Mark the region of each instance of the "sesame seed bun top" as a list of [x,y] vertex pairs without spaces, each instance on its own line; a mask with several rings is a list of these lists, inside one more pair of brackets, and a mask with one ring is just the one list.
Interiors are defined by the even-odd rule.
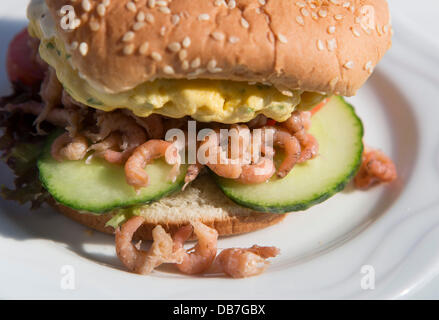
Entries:
[[[55,20],[58,34],[72,55],[71,63],[94,86],[111,93],[116,93],[131,89],[142,83],[159,78],[184,79],[218,79],[270,83],[282,90],[299,90],[332,93],[351,96],[362,86],[391,44],[392,32],[387,2],[383,0],[227,0],[46,0],[52,16]],[[62,29],[60,9],[65,5],[73,5],[78,20],[72,30]]]

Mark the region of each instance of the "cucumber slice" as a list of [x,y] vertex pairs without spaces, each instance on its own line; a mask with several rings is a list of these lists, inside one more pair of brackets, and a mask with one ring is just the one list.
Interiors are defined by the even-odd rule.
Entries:
[[322,202],[343,189],[355,174],[361,163],[363,147],[363,129],[362,122],[355,113],[354,109],[342,97],[334,96],[329,101],[320,111],[313,116],[310,131],[318,140],[320,148],[318,157],[303,164],[295,166],[293,170],[283,179],[273,177],[266,183],[254,185],[243,185],[232,180],[216,177],[217,184],[228,197],[238,204],[261,212],[284,213],[303,210]]
[[180,174],[174,183],[167,178],[172,168],[163,160],[159,159],[147,166],[146,171],[149,176],[149,186],[141,189],[140,193],[136,194],[133,187],[126,183],[124,170],[123,166],[110,164],[102,159],[94,159],[87,165],[84,160],[58,162],[50,156],[50,146],[57,135],[50,137],[38,162],[41,182],[57,202],[76,210],[97,213],[104,213],[119,208],[142,204],[146,204],[159,199],[181,189],[184,183],[184,178],[188,167],[182,164]]

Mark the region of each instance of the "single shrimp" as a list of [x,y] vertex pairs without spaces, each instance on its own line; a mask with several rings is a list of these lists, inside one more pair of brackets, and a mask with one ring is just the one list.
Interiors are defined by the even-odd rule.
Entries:
[[308,111],[294,111],[291,116],[286,122],[280,123],[281,127],[285,128],[289,132],[295,136],[299,141],[302,146],[307,146],[310,142],[307,140],[310,138],[307,132],[311,125],[311,118],[312,114]]
[[231,248],[223,250],[217,257],[214,263],[213,271],[221,271],[233,278],[243,278],[258,275],[265,271],[269,263],[266,259],[276,257],[281,251],[275,247],[261,247],[256,245],[248,249],[236,248]]
[[318,154],[319,149],[319,145],[316,138],[312,135],[311,134],[307,134],[307,139],[306,145],[302,145],[301,148],[302,146],[300,157],[298,160],[298,163],[302,163],[308,160],[315,158]]
[[391,159],[382,152],[383,151],[372,149],[364,151],[362,158],[362,163],[358,173],[354,179],[355,187],[362,189],[366,189],[372,186],[372,185],[384,182],[391,182],[397,178],[397,171],[395,166]]
[[173,251],[173,241],[171,236],[159,225],[154,228],[152,232],[153,241],[152,245],[148,251],[141,250],[131,242],[134,234],[140,226],[144,223],[145,219],[139,216],[137,216],[130,219],[122,225],[122,228],[116,229],[115,237],[116,249],[117,255],[122,263],[131,271],[140,274],[150,274],[155,268],[164,263],[179,263],[183,260],[184,254],[184,250]]
[[235,179],[239,178],[242,173],[242,167],[240,163],[236,161],[237,162],[234,162],[222,156],[220,152],[218,152],[217,155],[215,163],[210,162],[206,164],[215,174],[222,177],[231,179]]
[[193,224],[185,226],[179,229],[174,236],[174,251],[178,251],[182,249],[184,244],[192,234],[192,230],[197,237],[198,242],[195,247],[185,252],[184,257],[181,263],[177,264],[177,268],[182,272],[186,274],[197,274],[202,273],[211,267],[217,252],[217,246],[218,232],[214,229],[209,227],[198,221],[190,223]]
[[82,135],[78,135],[73,138],[66,132],[55,139],[51,147],[51,154],[53,158],[57,161],[61,162],[66,159],[69,160],[80,160],[84,158],[87,152],[88,148],[88,142],[86,138]]
[[293,168],[298,161],[300,157],[301,151],[301,147],[298,139],[287,131],[281,128],[277,127],[269,127],[264,127],[263,139],[263,143],[265,146],[268,142],[264,140],[267,138],[267,130],[273,130],[273,143],[278,146],[284,149],[285,153],[284,159],[280,165],[278,169],[277,175],[282,178],[286,176]]
[[245,184],[253,184],[262,183],[267,181],[275,174],[276,170],[273,160],[268,158],[261,158],[257,164],[250,164],[242,166],[242,171],[240,177],[235,181]]
[[173,144],[167,141],[154,139],[155,140],[150,140],[136,148],[125,164],[125,170],[126,180],[129,185],[133,186],[137,189],[148,186],[148,175],[145,170],[146,165],[150,163],[153,160],[158,158],[165,157],[167,149]]

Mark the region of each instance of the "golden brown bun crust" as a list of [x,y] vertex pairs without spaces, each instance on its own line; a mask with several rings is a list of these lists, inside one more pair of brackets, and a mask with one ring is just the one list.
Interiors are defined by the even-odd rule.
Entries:
[[[209,0],[168,0],[166,7],[160,7],[165,1],[156,2],[154,8],[149,7],[147,0],[111,0],[105,10],[99,7],[101,0],[88,0],[90,11],[84,11],[83,1],[57,0],[45,0],[57,24],[59,33],[68,48],[74,42],[88,44],[87,54],[83,55],[79,49],[71,50],[73,64],[90,83],[101,89],[110,92],[119,92],[130,89],[146,81],[158,78],[194,78],[244,81],[269,82],[281,89],[300,89],[305,91],[324,92],[350,96],[366,81],[373,69],[391,45],[391,27],[388,6],[386,0],[300,0],[236,0],[236,6],[232,9],[234,1],[225,1]],[[65,4],[74,6],[81,23],[73,32],[67,32],[61,28],[59,10]],[[369,13],[375,21],[362,18]]]
[[[283,220],[286,215],[280,214],[260,213],[237,205],[225,196],[215,184],[208,174],[202,174],[190,185],[184,191],[176,193],[144,207],[142,214],[145,218],[145,222],[136,234],[137,239],[146,240],[151,240],[151,232],[154,227],[159,224],[172,234],[180,227],[188,224],[193,220],[198,220],[216,229],[220,235],[225,236],[250,232],[270,226]],[[110,234],[114,233],[113,227],[105,227],[108,220],[112,218],[112,214],[97,215],[81,213],[56,203],[52,201],[51,205],[60,212],[78,222],[93,229]]]

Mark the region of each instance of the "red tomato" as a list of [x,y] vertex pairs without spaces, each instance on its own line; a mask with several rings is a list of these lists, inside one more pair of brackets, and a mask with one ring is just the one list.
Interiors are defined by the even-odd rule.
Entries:
[[33,55],[33,51],[28,42],[32,40],[26,29],[24,29],[14,37],[9,46],[7,54],[7,71],[9,79],[13,83],[18,81],[28,86],[36,85],[42,81],[45,72],[45,68],[35,61],[35,57]]

